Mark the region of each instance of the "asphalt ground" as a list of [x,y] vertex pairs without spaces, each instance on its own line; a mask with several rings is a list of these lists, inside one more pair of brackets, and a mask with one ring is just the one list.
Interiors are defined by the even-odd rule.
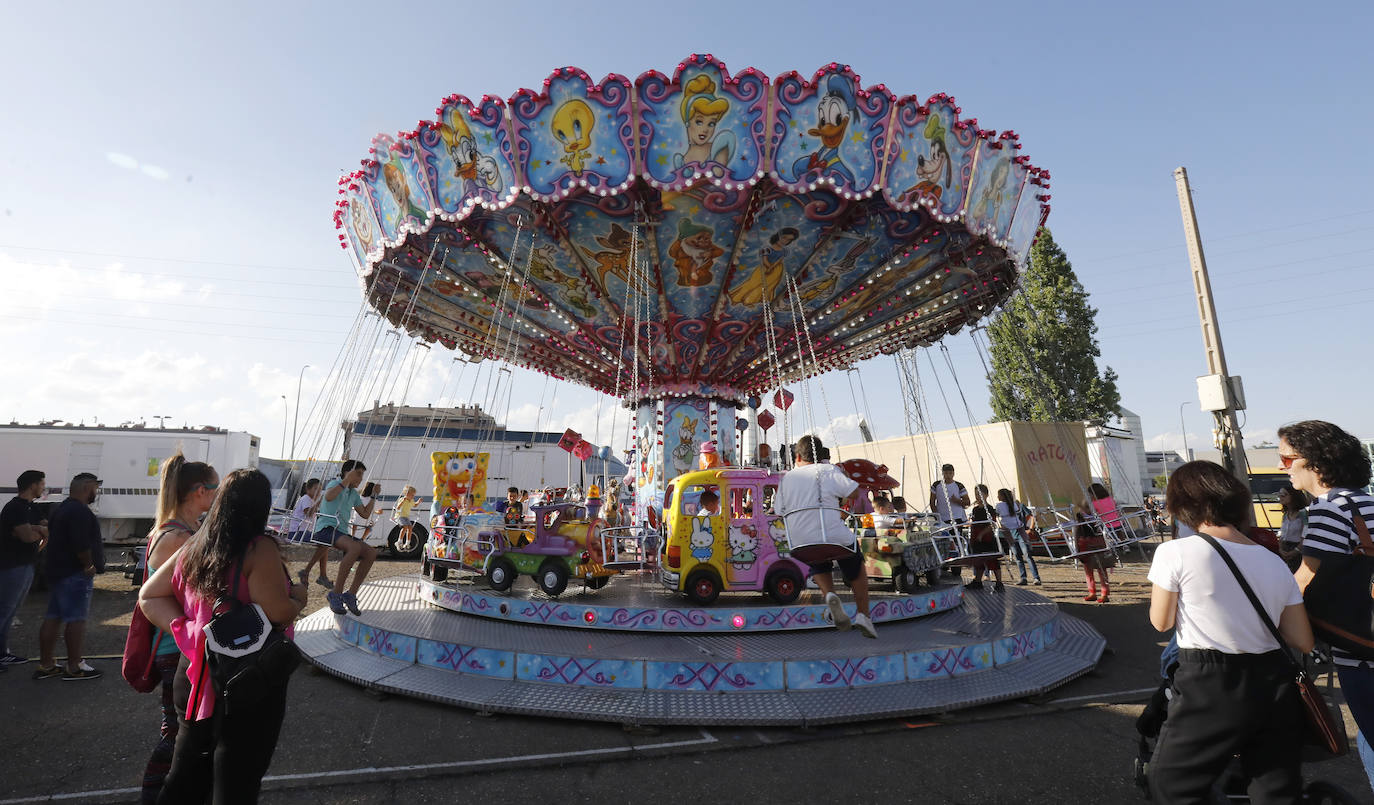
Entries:
[[[1164,641],[1147,623],[1148,561],[1133,552],[1114,574],[1109,604],[1085,604],[1083,574],[1069,566],[1042,563],[1043,593],[1106,635],[1110,647],[1096,671],[1047,695],[946,714],[822,728],[629,728],[612,724],[487,714],[400,697],[379,696],[304,666],[292,681],[288,712],[261,801],[268,803],[424,803],[474,799],[506,802],[603,801],[701,802],[704,797],[748,801],[1006,802],[1109,803],[1143,801],[1131,775],[1137,736],[1133,723],[1157,683],[1158,655]],[[157,737],[158,707],[155,695],[135,694],[119,677],[119,658],[136,593],[118,571],[98,576],[88,629],[87,655],[106,676],[96,681],[31,680],[34,662],[0,673],[0,802],[130,802]],[[1358,758],[1353,755],[1305,767],[1307,778],[1329,780],[1374,803]],[[37,591],[24,603],[10,638],[12,650],[37,655],[37,632],[47,595]],[[372,578],[416,572],[417,562],[383,559],[373,568]],[[323,607],[322,589],[315,587],[308,612]],[[309,553],[292,551],[295,570]]]

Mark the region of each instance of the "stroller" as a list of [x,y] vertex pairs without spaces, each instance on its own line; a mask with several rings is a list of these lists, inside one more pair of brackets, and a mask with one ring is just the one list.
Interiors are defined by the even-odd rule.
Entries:
[[[1167,668],[1167,675],[1152,696],[1136,722],[1138,737],[1138,752],[1134,760],[1133,777],[1146,800],[1152,799],[1148,776],[1150,762],[1161,730],[1166,720],[1176,662]],[[1218,803],[1246,803],[1251,801],[1247,793],[1249,779],[1242,770],[1239,757],[1233,757],[1231,762],[1212,787],[1212,801]],[[1304,785],[1301,801],[1308,805],[1353,805],[1361,800],[1343,788],[1327,781],[1313,780]],[[1305,751],[1303,762],[1317,762],[1328,757],[1313,754],[1310,758]]]

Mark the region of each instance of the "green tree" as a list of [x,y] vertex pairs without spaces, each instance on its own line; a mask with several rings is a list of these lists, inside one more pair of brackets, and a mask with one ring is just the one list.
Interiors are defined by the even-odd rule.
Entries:
[[1162,491],[1166,489],[1169,476],[1165,474],[1161,474],[1153,477],[1153,484],[1154,488]]
[[990,386],[994,421],[1069,421],[1084,420],[1098,424],[1119,413],[1120,397],[1116,384],[1117,374],[1109,367],[1099,372],[1097,360],[1101,353],[1097,342],[1096,309],[1089,305],[1087,293],[1075,275],[1069,260],[1045,228],[1041,230],[1022,278],[1022,288],[989,326],[992,376]]

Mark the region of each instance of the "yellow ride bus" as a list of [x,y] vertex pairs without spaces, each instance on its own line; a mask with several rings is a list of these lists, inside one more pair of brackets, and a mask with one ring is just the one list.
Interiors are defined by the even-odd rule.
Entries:
[[1277,468],[1252,468],[1249,474],[1256,526],[1269,529],[1277,533],[1281,528],[1283,517],[1282,507],[1278,500],[1278,492],[1290,482],[1287,473]]

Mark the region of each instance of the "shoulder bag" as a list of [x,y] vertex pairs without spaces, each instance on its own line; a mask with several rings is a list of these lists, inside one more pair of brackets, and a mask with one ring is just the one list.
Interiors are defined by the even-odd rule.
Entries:
[[1302,702],[1307,729],[1306,740],[1308,744],[1326,752],[1335,757],[1345,755],[1349,748],[1344,723],[1338,712],[1334,712],[1321,694],[1316,683],[1308,674],[1304,662],[1294,657],[1286,643],[1234,561],[1211,535],[1200,534],[1221,556],[1254,608],[1261,621],[1268,629],[1295,670],[1295,684]]
[[234,573],[234,582],[228,589],[222,590],[214,605],[214,615],[204,628],[206,660],[212,684],[226,715],[259,702],[273,691],[282,688],[300,663],[300,652],[283,630],[272,625],[259,604],[243,602],[234,594],[240,584],[241,560]]
[[1364,660],[1374,660],[1374,543],[1358,506],[1340,506],[1351,518],[1353,529],[1359,541],[1350,555],[1327,553],[1320,558],[1320,564],[1304,592],[1304,602],[1315,634],[1325,642]]
[[[127,634],[121,666],[121,675],[136,692],[145,693],[154,691],[161,683],[161,673],[157,668],[155,662],[158,647],[162,639],[171,637],[156,628],[143,613],[140,606],[136,601]],[[156,546],[166,532],[165,528],[157,532],[150,542],[144,561],[143,577],[139,584],[145,583],[149,575],[148,563]]]

